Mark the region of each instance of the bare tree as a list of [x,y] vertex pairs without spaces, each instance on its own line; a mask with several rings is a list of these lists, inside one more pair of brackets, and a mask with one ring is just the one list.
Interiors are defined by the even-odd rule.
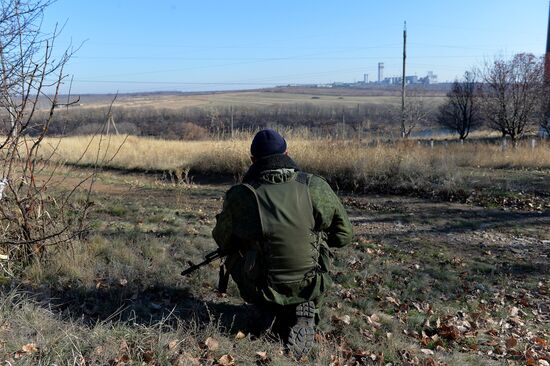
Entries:
[[483,114],[491,127],[496,130],[501,132],[503,136],[509,136],[515,145],[520,137],[543,121],[543,105],[547,102],[544,98],[543,59],[530,54],[518,54],[507,60],[500,58],[495,59],[491,64],[486,65],[483,71],[482,108]]
[[401,137],[406,139],[409,138],[413,130],[419,125],[425,123],[428,119],[431,111],[424,101],[421,97],[417,97],[409,96],[405,102],[404,111],[404,118],[402,119],[401,130]]
[[[86,200],[78,208],[70,198],[77,187],[70,188],[68,193],[57,195],[49,189],[57,178],[55,172],[59,166],[50,162],[51,155],[42,154],[41,147],[55,112],[59,107],[71,104],[70,98],[63,103],[60,99],[60,90],[66,79],[64,68],[73,53],[72,48],[54,54],[54,46],[59,33],[57,28],[51,33],[44,33],[41,29],[43,12],[51,4],[52,0],[7,0],[1,2],[0,15],[0,119],[6,130],[6,134],[0,138],[0,152],[2,192],[0,204],[0,251],[16,260],[26,261],[41,256],[47,246],[69,241],[83,231],[83,223],[89,204]],[[39,106],[47,111],[38,118],[35,113]]]
[[437,121],[440,125],[458,133],[461,140],[466,139],[472,129],[481,125],[482,121],[478,97],[479,85],[476,81],[476,77],[475,72],[469,71],[464,74],[463,81],[455,80],[450,90],[447,94],[447,100],[439,109]]

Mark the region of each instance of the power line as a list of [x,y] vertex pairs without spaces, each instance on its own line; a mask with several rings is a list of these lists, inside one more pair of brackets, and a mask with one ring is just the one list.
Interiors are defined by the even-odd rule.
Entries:
[[[177,48],[200,49],[212,50],[213,49],[234,49],[238,50],[243,49],[288,49],[311,50],[327,50],[326,46],[313,47],[309,46],[292,46],[284,45],[280,46],[272,45],[255,46],[215,45],[192,45],[170,44],[158,44],[136,43],[122,43],[100,42],[89,41],[90,44],[111,46],[116,47],[128,47],[151,48]],[[371,46],[357,45],[349,45],[331,46],[330,48],[335,50],[350,49],[356,49],[360,50],[365,49],[378,49],[400,47],[396,42],[391,44],[387,44]]]
[[[77,59],[89,59],[94,60],[98,59],[113,60],[171,60],[194,61],[244,61],[255,62],[276,61],[297,60],[312,61],[335,60],[346,60],[381,59],[400,59],[400,56],[349,56],[327,57],[302,57],[298,56],[257,58],[243,58],[201,57],[174,57],[168,56],[164,57],[144,56],[93,56],[89,57],[74,57]],[[427,55],[425,56],[417,56],[414,58],[463,58],[482,57],[479,55],[447,55],[443,56],[437,55]]]
[[247,82],[191,82],[169,81],[148,81],[126,80],[93,80],[75,79],[75,82],[86,83],[108,83],[131,84],[155,84],[178,85],[272,85],[277,84],[274,82],[269,83]]

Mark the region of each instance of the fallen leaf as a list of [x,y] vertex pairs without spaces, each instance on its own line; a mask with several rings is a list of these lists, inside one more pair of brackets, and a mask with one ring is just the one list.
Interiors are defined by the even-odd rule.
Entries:
[[270,362],[271,360],[266,351],[260,351],[255,353],[257,357],[259,362],[263,364]]
[[216,351],[219,347],[219,342],[215,339],[211,337],[208,337],[204,343],[207,348],[211,351]]
[[217,362],[220,366],[231,366],[235,365],[234,360],[234,359],[231,355],[225,354],[220,357]]
[[515,316],[517,317],[512,317],[510,318],[510,322],[518,326],[523,326],[524,324],[519,317]]
[[171,365],[174,366],[199,366],[201,365],[200,360],[199,358],[194,357],[189,353],[185,352],[174,359],[172,359]]
[[459,339],[461,335],[460,332],[458,328],[452,325],[450,326],[444,325],[437,329],[439,330],[438,331],[440,336],[448,339],[455,340]]
[[509,337],[511,338],[506,339],[505,343],[507,348],[509,349],[514,348],[517,344],[517,340],[513,337]]
[[123,278],[119,280],[119,284],[123,287],[127,285],[128,283],[127,279]]
[[342,317],[338,319],[343,323],[347,325],[350,325],[351,323],[351,317],[349,315],[345,315]]
[[434,352],[432,350],[428,349],[421,349],[421,352],[427,355],[434,355]]
[[240,340],[246,338],[246,334],[241,331],[239,331],[235,336],[235,340]]
[[430,366],[435,366],[437,365],[435,361],[432,357],[427,357],[427,359],[425,361],[425,365]]
[[119,346],[119,351],[122,352],[127,352],[129,351],[129,347],[126,341],[124,340],[122,340]]
[[174,350],[178,345],[178,340],[173,340],[167,344],[168,351],[169,350]]
[[388,301],[388,302],[397,306],[401,305],[400,304],[394,297],[388,296],[386,297],[386,301]]
[[329,366],[343,366],[343,363],[341,362],[339,357],[334,355],[331,355],[331,364],[330,362]]
[[27,344],[22,346],[22,351],[25,353],[34,353],[38,351],[38,348],[35,343],[29,343]]
[[381,323],[379,322],[380,318],[375,314],[374,314],[369,317],[367,315],[367,320],[374,328],[378,328],[381,327]]
[[115,359],[115,365],[117,366],[121,366],[127,364],[130,360],[130,358],[128,354],[123,354]]
[[510,310],[510,313],[509,313],[511,317],[516,317],[518,315],[519,311],[520,310],[516,307],[512,307]]
[[143,351],[142,357],[143,361],[147,362],[145,363],[149,363],[153,362],[154,358],[154,354],[153,351],[145,351],[144,353]]
[[344,315],[342,316],[333,316],[333,321],[339,322],[348,325],[350,325],[351,321],[351,317],[348,315]]

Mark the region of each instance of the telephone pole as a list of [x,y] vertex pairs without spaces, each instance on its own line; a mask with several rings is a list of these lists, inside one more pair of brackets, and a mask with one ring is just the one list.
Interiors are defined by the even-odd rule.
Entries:
[[233,105],[231,105],[230,108],[230,121],[231,135],[231,139],[235,138],[234,137],[234,120],[233,109]]
[[404,22],[403,37],[403,68],[402,75],[401,106],[401,138],[405,138],[406,133],[405,128],[405,101],[406,93],[405,95],[406,77],[406,46],[407,32],[406,21]]
[[109,134],[111,124],[112,125],[116,133],[117,136],[119,133],[117,128],[112,114],[110,113],[109,112],[108,119],[106,133],[108,136]]
[[[550,0],[549,2],[549,13],[547,33],[547,41],[545,58],[544,73],[544,79],[547,92],[550,92]],[[547,101],[546,108],[546,126],[550,126],[550,101]]]
[[345,138],[345,110],[343,106],[342,113],[342,122],[341,135],[341,139],[344,140]]
[[548,20],[547,37],[546,51],[545,58],[545,75],[544,73],[546,83],[550,83],[550,0],[549,3],[549,16]]

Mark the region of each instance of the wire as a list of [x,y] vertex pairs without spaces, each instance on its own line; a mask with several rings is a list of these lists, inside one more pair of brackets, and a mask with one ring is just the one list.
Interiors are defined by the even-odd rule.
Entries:
[[[125,56],[116,57],[106,56],[105,57],[99,56],[92,57],[74,57],[81,59],[91,59],[120,60],[173,60],[196,61],[236,61],[257,62],[295,60],[312,61],[335,60],[350,60],[373,59],[400,59],[402,56],[357,56],[335,57],[294,57],[296,56],[282,57],[256,58],[209,58],[171,57],[159,57]],[[431,55],[425,56],[417,56],[413,58],[463,58],[482,57],[479,55],[449,55],[445,56]]]

